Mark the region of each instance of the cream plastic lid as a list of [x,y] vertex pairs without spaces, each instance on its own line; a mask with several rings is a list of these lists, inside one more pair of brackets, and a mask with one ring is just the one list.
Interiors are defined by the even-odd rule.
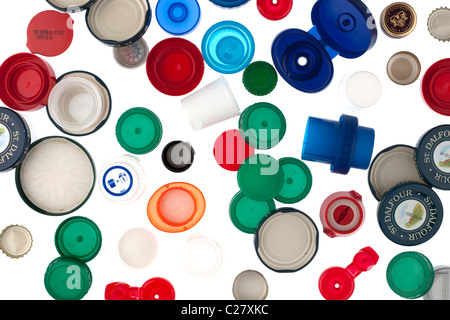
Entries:
[[255,233],[255,248],[259,258],[268,268],[278,272],[293,272],[301,269],[308,265],[315,255],[318,249],[318,231],[314,222],[305,214],[293,208],[281,208],[268,215],[260,224],[258,229]]
[[121,204],[127,204],[136,201],[144,192],[146,185],[146,175],[144,170],[140,163],[138,158],[130,155],[126,155],[114,158],[104,165],[99,176],[99,186],[102,193],[107,199],[114,203]]
[[210,276],[216,273],[220,268],[222,264],[222,252],[218,243],[211,239],[197,234],[188,238],[188,241],[183,249],[182,256],[182,262],[183,266],[187,272],[197,277],[201,278]]
[[158,251],[158,243],[157,239],[151,231],[145,228],[139,227],[138,227],[127,230],[121,237],[118,243],[118,251],[120,259],[124,264],[133,269],[143,269],[149,266],[156,258]]
[[390,79],[395,83],[401,85],[407,85],[411,84],[417,80],[420,74],[421,70],[421,66],[420,62],[416,56],[410,52],[405,51],[401,51],[393,55],[389,60],[387,64],[387,73]]
[[223,76],[221,77],[194,93],[182,99],[181,103],[187,115],[189,123],[193,129],[197,131],[231,118],[239,116],[240,110],[235,98],[227,82]]
[[148,1],[144,0],[97,0],[95,4],[89,8],[86,17],[87,24],[92,34],[101,41],[116,46],[121,46],[128,45],[138,39],[148,25],[150,19],[149,14],[150,10]]
[[381,96],[382,90],[382,86],[380,81],[376,75],[367,71],[361,71],[347,74],[342,80],[339,89],[339,94],[342,104],[352,111],[363,111],[371,107],[377,103]]
[[260,272],[253,270],[247,270],[240,273],[235,279],[233,285],[233,294],[236,300],[265,300],[268,294],[268,286],[267,282],[265,278]]
[[10,225],[4,229],[0,235],[0,249],[8,256],[12,258],[20,258],[27,254],[30,250],[32,246],[33,241],[31,233],[24,227],[19,225]]

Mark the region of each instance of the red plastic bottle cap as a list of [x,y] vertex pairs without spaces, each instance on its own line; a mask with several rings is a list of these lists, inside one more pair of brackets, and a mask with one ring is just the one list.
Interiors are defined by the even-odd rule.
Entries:
[[56,77],[53,68],[44,60],[30,53],[20,53],[12,56],[5,60],[0,67],[0,99],[9,107],[17,111],[35,111],[47,105],[49,95],[56,82]]
[[151,223],[158,229],[165,232],[176,233],[185,231],[193,227],[200,221],[204,214],[206,205],[204,196],[200,190],[194,186],[190,184],[182,182],[176,182],[164,185],[153,194],[148,203],[147,210],[148,217]]
[[354,191],[348,192],[338,192],[333,194],[326,198],[321,207],[320,214],[321,221],[323,225],[323,229],[325,234],[332,238],[339,236],[348,236],[355,233],[362,226],[365,215],[365,210],[363,204],[361,195]]
[[448,89],[450,85],[450,57],[439,61],[434,64],[428,69],[423,78],[422,85],[422,94],[425,101],[431,109],[440,114],[450,116],[450,92]]
[[44,11],[38,14],[30,21],[27,32],[28,41],[27,42],[27,46],[32,53],[40,54],[49,57],[58,56],[67,50],[72,43],[73,35],[73,20],[69,14],[50,10]]
[[121,282],[114,282],[107,285],[105,291],[105,300],[175,300],[175,291],[173,285],[167,280],[163,278],[156,277],[146,281],[142,287],[132,287],[125,283]]
[[178,96],[186,94],[194,90],[203,78],[204,70],[204,62],[203,57],[199,49],[190,41],[180,38],[168,38],[155,45],[148,55],[146,68],[148,77],[153,86],[159,91],[170,96]]
[[270,20],[280,20],[286,17],[290,12],[292,8],[293,4],[293,0],[258,0],[257,5],[258,9],[262,16]]
[[365,247],[356,254],[351,264],[345,268],[337,267],[332,267],[325,270],[319,278],[319,289],[323,297],[327,300],[348,300],[353,294],[355,287],[355,278],[362,272],[368,271],[378,262],[379,258],[378,254],[370,247]]
[[244,162],[248,157],[254,155],[255,149],[249,146],[244,140],[241,135],[239,130],[229,130],[224,132],[217,138],[215,142],[213,151],[216,162],[223,168],[229,171],[238,171],[240,164]]

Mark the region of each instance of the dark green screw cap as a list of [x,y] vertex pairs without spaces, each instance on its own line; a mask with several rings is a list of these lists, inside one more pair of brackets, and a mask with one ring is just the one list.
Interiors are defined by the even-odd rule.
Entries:
[[243,73],[242,81],[247,91],[254,95],[259,96],[264,96],[272,92],[275,88],[277,84],[278,80],[277,72],[274,67],[270,64],[264,61],[255,61],[246,67]]

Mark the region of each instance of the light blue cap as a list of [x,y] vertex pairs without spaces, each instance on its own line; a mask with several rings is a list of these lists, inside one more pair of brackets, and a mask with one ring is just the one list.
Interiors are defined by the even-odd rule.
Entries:
[[246,68],[252,60],[255,52],[255,43],[252,35],[248,29],[240,23],[233,21],[223,21],[215,24],[207,30],[203,38],[201,48],[203,57],[206,63],[214,70],[220,73],[227,74],[231,74],[236,73]]
[[221,7],[226,8],[234,8],[239,7],[247,3],[250,0],[209,0],[213,3]]
[[159,0],[156,7],[156,17],[158,22],[162,29],[171,34],[176,35],[184,35],[189,33],[195,29],[199,23],[201,15],[201,10],[197,0]]

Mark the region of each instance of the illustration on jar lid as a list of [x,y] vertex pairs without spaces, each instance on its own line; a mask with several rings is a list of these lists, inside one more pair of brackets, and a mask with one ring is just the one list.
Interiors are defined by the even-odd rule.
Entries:
[[31,133],[27,123],[23,117],[16,112],[8,108],[0,107],[0,173],[9,171],[14,169],[22,163],[25,158],[30,146],[31,138]]
[[40,139],[32,143],[25,159],[22,163],[16,170],[16,184],[18,192],[25,203],[34,210],[40,213],[53,216],[67,214],[75,211],[84,205],[91,196],[95,183],[95,170],[93,160],[85,149],[78,143],[73,140],[67,138],[55,136]]
[[277,272],[295,272],[307,266],[316,255],[318,248],[319,237],[317,228],[315,224],[307,215],[300,211],[293,208],[281,208],[272,212],[261,221],[255,233],[255,238],[254,243],[256,252],[262,263],[270,269]]
[[24,256],[29,252],[31,248],[33,243],[33,239],[31,234],[28,229],[20,225],[10,225],[2,230],[0,234],[0,250],[6,255],[11,258],[16,259],[20,258]]
[[428,184],[439,189],[446,190],[450,190],[450,125],[442,125],[431,129],[424,134],[419,140],[416,147],[415,161],[420,175]]
[[421,177],[417,169],[415,162],[415,158],[416,148],[406,145],[394,145],[384,149],[377,154],[369,167],[368,176],[369,186],[374,197],[375,197],[379,202],[385,193],[401,183],[412,182],[427,184]]
[[58,78],[57,82],[50,94],[47,107],[48,116],[52,122],[61,132],[75,136],[82,136],[91,134],[99,130],[105,124],[109,117],[111,112],[111,95],[105,83],[98,77],[88,72],[82,71],[74,71],[65,74]]
[[400,245],[407,246],[412,246],[424,243],[431,239],[438,231],[442,223],[443,217],[443,207],[440,199],[436,193],[430,188],[423,184],[411,183],[406,183],[398,186],[386,193],[379,203],[378,208],[378,222],[381,230],[389,240]]
[[416,13],[413,8],[409,4],[401,2],[396,2],[386,7],[383,11],[380,19],[383,32],[388,36],[394,38],[402,38],[410,34],[415,29],[417,22],[417,17]]

